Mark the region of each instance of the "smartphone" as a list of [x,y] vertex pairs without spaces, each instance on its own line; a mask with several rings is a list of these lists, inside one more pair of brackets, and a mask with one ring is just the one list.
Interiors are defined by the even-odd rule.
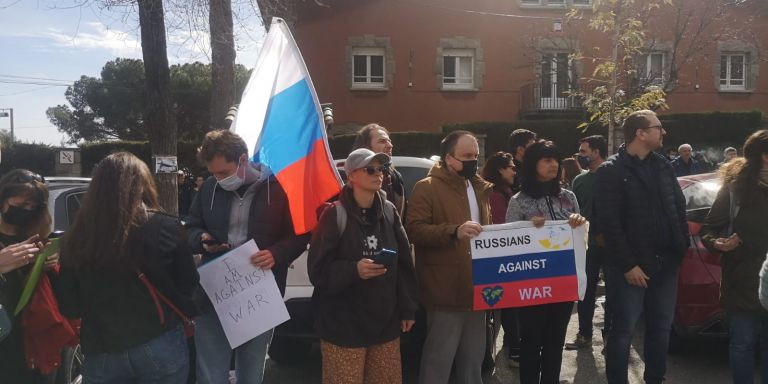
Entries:
[[209,239],[211,240],[202,240],[202,244],[208,245],[211,246],[215,245],[219,245],[222,243],[217,240],[213,239]]
[[387,249],[383,249],[373,257],[373,262],[376,264],[382,265],[386,267],[392,267],[395,263],[397,255],[397,252],[392,250]]
[[48,239],[55,239],[59,238],[63,236],[65,232],[60,230],[59,230],[51,232],[48,236]]

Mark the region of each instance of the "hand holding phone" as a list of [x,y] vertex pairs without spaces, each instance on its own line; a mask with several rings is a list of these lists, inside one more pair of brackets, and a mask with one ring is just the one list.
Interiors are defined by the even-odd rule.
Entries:
[[389,268],[393,266],[395,262],[397,255],[397,251],[391,250],[385,248],[378,252],[373,258],[374,263],[377,264],[382,265]]
[[213,236],[208,233],[203,233],[201,237],[201,242],[205,251],[209,253],[219,253],[227,251],[230,249],[230,245],[226,243],[223,243],[214,238]]

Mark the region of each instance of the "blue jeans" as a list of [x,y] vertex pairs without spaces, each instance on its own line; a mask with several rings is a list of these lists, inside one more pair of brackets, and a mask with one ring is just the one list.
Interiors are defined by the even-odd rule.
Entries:
[[180,326],[155,338],[144,344],[116,353],[88,354],[84,361],[82,371],[84,384],[98,384],[102,383],[119,384],[127,383],[146,384],[186,384],[189,371],[189,358],[188,345],[182,327]]
[[263,379],[264,367],[268,348],[272,338],[273,330],[268,331],[232,350],[216,313],[213,311],[199,316],[195,320],[196,327],[195,338],[197,357],[197,384],[229,384],[229,375],[231,358],[233,351],[235,355],[235,367],[238,384],[261,384]]
[[646,383],[653,384],[662,383],[666,372],[669,337],[674,316],[677,294],[678,264],[661,264],[656,270],[643,271],[651,278],[647,281],[648,289],[631,285],[625,279],[623,271],[615,267],[607,267],[607,300],[612,310],[612,322],[607,343],[606,373],[609,384],[628,384],[628,363],[630,348],[637,321],[643,312],[645,313],[645,323],[644,356],[645,366],[644,379]]
[[745,313],[729,313],[729,320],[730,335],[729,348],[729,357],[733,380],[733,384],[754,384],[755,358],[755,352],[758,342],[760,347],[760,356],[762,368],[762,383],[768,383],[768,317]]

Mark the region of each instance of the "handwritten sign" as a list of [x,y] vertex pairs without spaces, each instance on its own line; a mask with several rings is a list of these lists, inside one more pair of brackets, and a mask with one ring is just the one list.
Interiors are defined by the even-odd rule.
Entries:
[[471,244],[474,293],[474,310],[480,310],[528,306],[551,303],[582,300],[586,289],[586,278],[585,269],[587,224],[573,230],[566,221],[550,221],[540,228],[534,228],[530,222],[522,222],[485,226],[483,232],[471,240]]
[[235,348],[288,320],[290,317],[281,295],[273,274],[271,270],[263,270],[250,264],[250,256],[258,251],[257,244],[252,240],[245,244],[223,255],[199,268],[200,282],[215,309],[231,347]]

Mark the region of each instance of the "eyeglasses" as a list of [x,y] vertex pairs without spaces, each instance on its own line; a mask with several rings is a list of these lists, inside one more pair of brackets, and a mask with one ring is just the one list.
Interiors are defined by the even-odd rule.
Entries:
[[661,125],[657,125],[653,126],[650,126],[645,129],[653,129],[657,128],[661,131],[664,130],[663,126]]
[[367,166],[362,168],[360,168],[365,170],[368,175],[373,175],[377,173],[378,172],[384,173],[388,173],[389,169],[389,165],[382,165],[380,166]]

